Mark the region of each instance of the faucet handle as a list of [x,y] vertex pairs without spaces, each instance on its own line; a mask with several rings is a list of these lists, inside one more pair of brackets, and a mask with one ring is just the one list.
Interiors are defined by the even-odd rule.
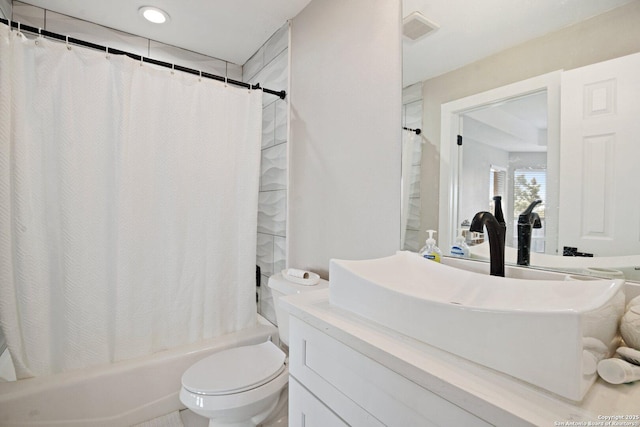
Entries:
[[[536,200],[531,202],[529,206],[518,216],[518,224],[521,225],[533,224],[535,228],[541,228],[540,220],[538,214],[533,212],[533,210],[538,204],[542,203],[542,200]],[[540,225],[535,227],[535,220]]]
[[542,225],[541,220],[539,216],[539,214],[534,212],[532,215],[533,217],[533,228],[538,229],[542,228]]
[[505,223],[504,215],[502,210],[501,203],[502,197],[500,196],[495,196],[493,197],[494,205],[494,215],[497,221],[502,225],[506,226],[506,221]]

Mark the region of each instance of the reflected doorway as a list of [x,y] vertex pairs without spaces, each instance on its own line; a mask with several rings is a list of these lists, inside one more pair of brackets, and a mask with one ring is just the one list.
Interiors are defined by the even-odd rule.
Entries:
[[499,194],[503,199],[502,206],[507,224],[507,246],[514,246],[514,226],[521,211],[521,205],[531,196],[539,195],[544,202],[544,229],[537,233],[536,250],[549,254],[557,254],[558,209],[560,126],[560,81],[561,71],[557,71],[442,104],[441,119],[439,224],[441,247],[449,247],[456,237],[479,211],[493,211],[492,197]]
[[[535,200],[546,200],[547,164],[547,134],[548,130],[547,113],[547,90],[536,92],[493,103],[462,112],[460,116],[460,138],[458,143],[459,179],[458,204],[459,231],[467,236],[467,244],[472,245],[483,240],[476,235],[465,231],[463,224],[468,224],[476,213],[483,210],[494,212],[493,196],[502,196],[502,207],[508,227],[506,241],[507,246],[517,247],[516,233],[518,216]],[[545,218],[543,205],[535,208],[542,221],[542,228],[534,230],[532,237],[532,251],[545,253]]]

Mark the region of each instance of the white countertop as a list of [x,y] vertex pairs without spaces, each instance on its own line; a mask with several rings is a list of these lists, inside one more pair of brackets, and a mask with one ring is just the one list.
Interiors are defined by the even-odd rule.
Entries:
[[[580,270],[588,268],[608,268],[613,269],[640,266],[640,255],[631,255],[609,256],[578,257],[544,254],[546,253],[530,252],[530,262],[533,267],[553,269],[561,271]],[[490,260],[490,247],[488,241],[470,247],[471,258],[486,260]],[[506,245],[505,250],[505,261],[510,264],[516,265],[517,261],[518,249]]]
[[605,425],[609,421],[615,421],[607,425],[640,426],[640,382],[612,386],[600,379],[593,385],[582,402],[577,403],[554,395],[536,387],[413,339],[329,304],[329,290],[325,289],[287,297],[280,299],[285,308],[294,316],[412,381],[493,424],[514,426],[519,425],[551,426],[570,425]]

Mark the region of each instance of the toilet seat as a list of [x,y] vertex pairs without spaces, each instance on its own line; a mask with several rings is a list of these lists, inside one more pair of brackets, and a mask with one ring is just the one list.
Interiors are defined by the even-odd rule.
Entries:
[[[179,397],[181,402],[188,408],[194,412],[205,417],[212,418],[223,415],[228,417],[236,411],[255,414],[261,412],[265,405],[269,406],[275,403],[281,392],[286,389],[289,376],[289,371],[287,366],[283,371],[272,380],[258,387],[239,393],[213,396],[194,393],[189,391],[182,386]],[[256,410],[253,408],[261,408]]]
[[213,396],[221,396],[240,393],[260,387],[282,374],[285,369],[286,354],[270,341],[259,344],[228,349],[214,354],[199,361],[185,371],[182,377],[182,385],[185,390],[198,395]]

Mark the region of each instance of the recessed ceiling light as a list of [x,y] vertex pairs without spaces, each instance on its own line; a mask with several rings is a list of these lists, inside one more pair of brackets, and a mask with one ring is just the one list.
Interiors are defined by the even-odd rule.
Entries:
[[164,11],[158,8],[150,6],[144,6],[139,9],[139,13],[147,20],[153,23],[160,24],[167,22],[169,19],[169,15]]

